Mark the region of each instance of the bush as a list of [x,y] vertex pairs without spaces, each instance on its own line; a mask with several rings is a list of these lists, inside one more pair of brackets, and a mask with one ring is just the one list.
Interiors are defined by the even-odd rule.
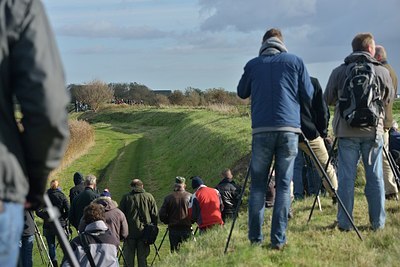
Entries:
[[90,147],[94,145],[95,141],[95,134],[94,130],[90,124],[86,121],[74,120],[69,120],[70,139],[66,151],[59,167],[50,174],[50,177],[54,175],[62,169],[66,167],[70,164],[76,159],[85,154]]

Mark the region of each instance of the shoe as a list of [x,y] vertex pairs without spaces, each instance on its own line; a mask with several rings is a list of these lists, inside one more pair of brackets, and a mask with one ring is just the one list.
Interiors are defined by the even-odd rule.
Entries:
[[288,243],[284,243],[282,244],[272,245],[271,243],[270,247],[272,250],[276,250],[280,251],[284,249],[284,248],[287,244]]
[[336,196],[332,197],[332,205],[336,205],[338,201]]
[[53,267],[58,267],[58,264],[57,260],[53,260],[52,263]]
[[397,201],[399,200],[398,193],[393,193],[389,194],[386,194],[385,196],[386,200],[393,200]]

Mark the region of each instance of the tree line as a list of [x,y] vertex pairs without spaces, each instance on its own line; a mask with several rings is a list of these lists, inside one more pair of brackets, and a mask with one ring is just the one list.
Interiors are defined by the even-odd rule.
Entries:
[[127,104],[141,104],[154,106],[169,105],[196,106],[203,106],[215,104],[230,105],[236,105],[246,103],[237,97],[236,92],[229,92],[222,88],[211,88],[203,91],[197,88],[189,87],[183,91],[177,90],[166,90],[158,91],[152,90],[145,85],[134,82],[130,83],[106,83],[99,80],[94,80],[85,84],[71,84],[67,86],[70,92],[73,102],[86,103],[93,111],[97,111],[104,103]]

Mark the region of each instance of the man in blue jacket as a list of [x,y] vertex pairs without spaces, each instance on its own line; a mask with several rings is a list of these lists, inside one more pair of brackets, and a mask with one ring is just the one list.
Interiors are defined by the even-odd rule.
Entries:
[[247,63],[237,89],[238,96],[244,99],[251,96],[252,132],[253,136],[252,145],[251,174],[251,183],[249,205],[249,239],[252,244],[260,244],[263,240],[262,227],[264,216],[264,209],[267,177],[274,157],[275,161],[276,187],[276,195],[272,219],[271,232],[271,249],[282,249],[286,243],[286,232],[290,202],[290,183],[293,173],[293,165],[298,149],[298,135],[301,131],[300,114],[300,102],[304,101],[310,104],[314,90],[307,70],[301,58],[287,52],[280,29],[272,29],[266,31],[258,56]]

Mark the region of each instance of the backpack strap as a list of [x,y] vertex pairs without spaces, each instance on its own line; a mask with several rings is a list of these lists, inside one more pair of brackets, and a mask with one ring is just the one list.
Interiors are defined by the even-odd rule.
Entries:
[[91,266],[92,267],[96,267],[96,265],[92,256],[90,250],[87,239],[86,234],[85,232],[82,232],[79,236],[81,243],[88,259]]

